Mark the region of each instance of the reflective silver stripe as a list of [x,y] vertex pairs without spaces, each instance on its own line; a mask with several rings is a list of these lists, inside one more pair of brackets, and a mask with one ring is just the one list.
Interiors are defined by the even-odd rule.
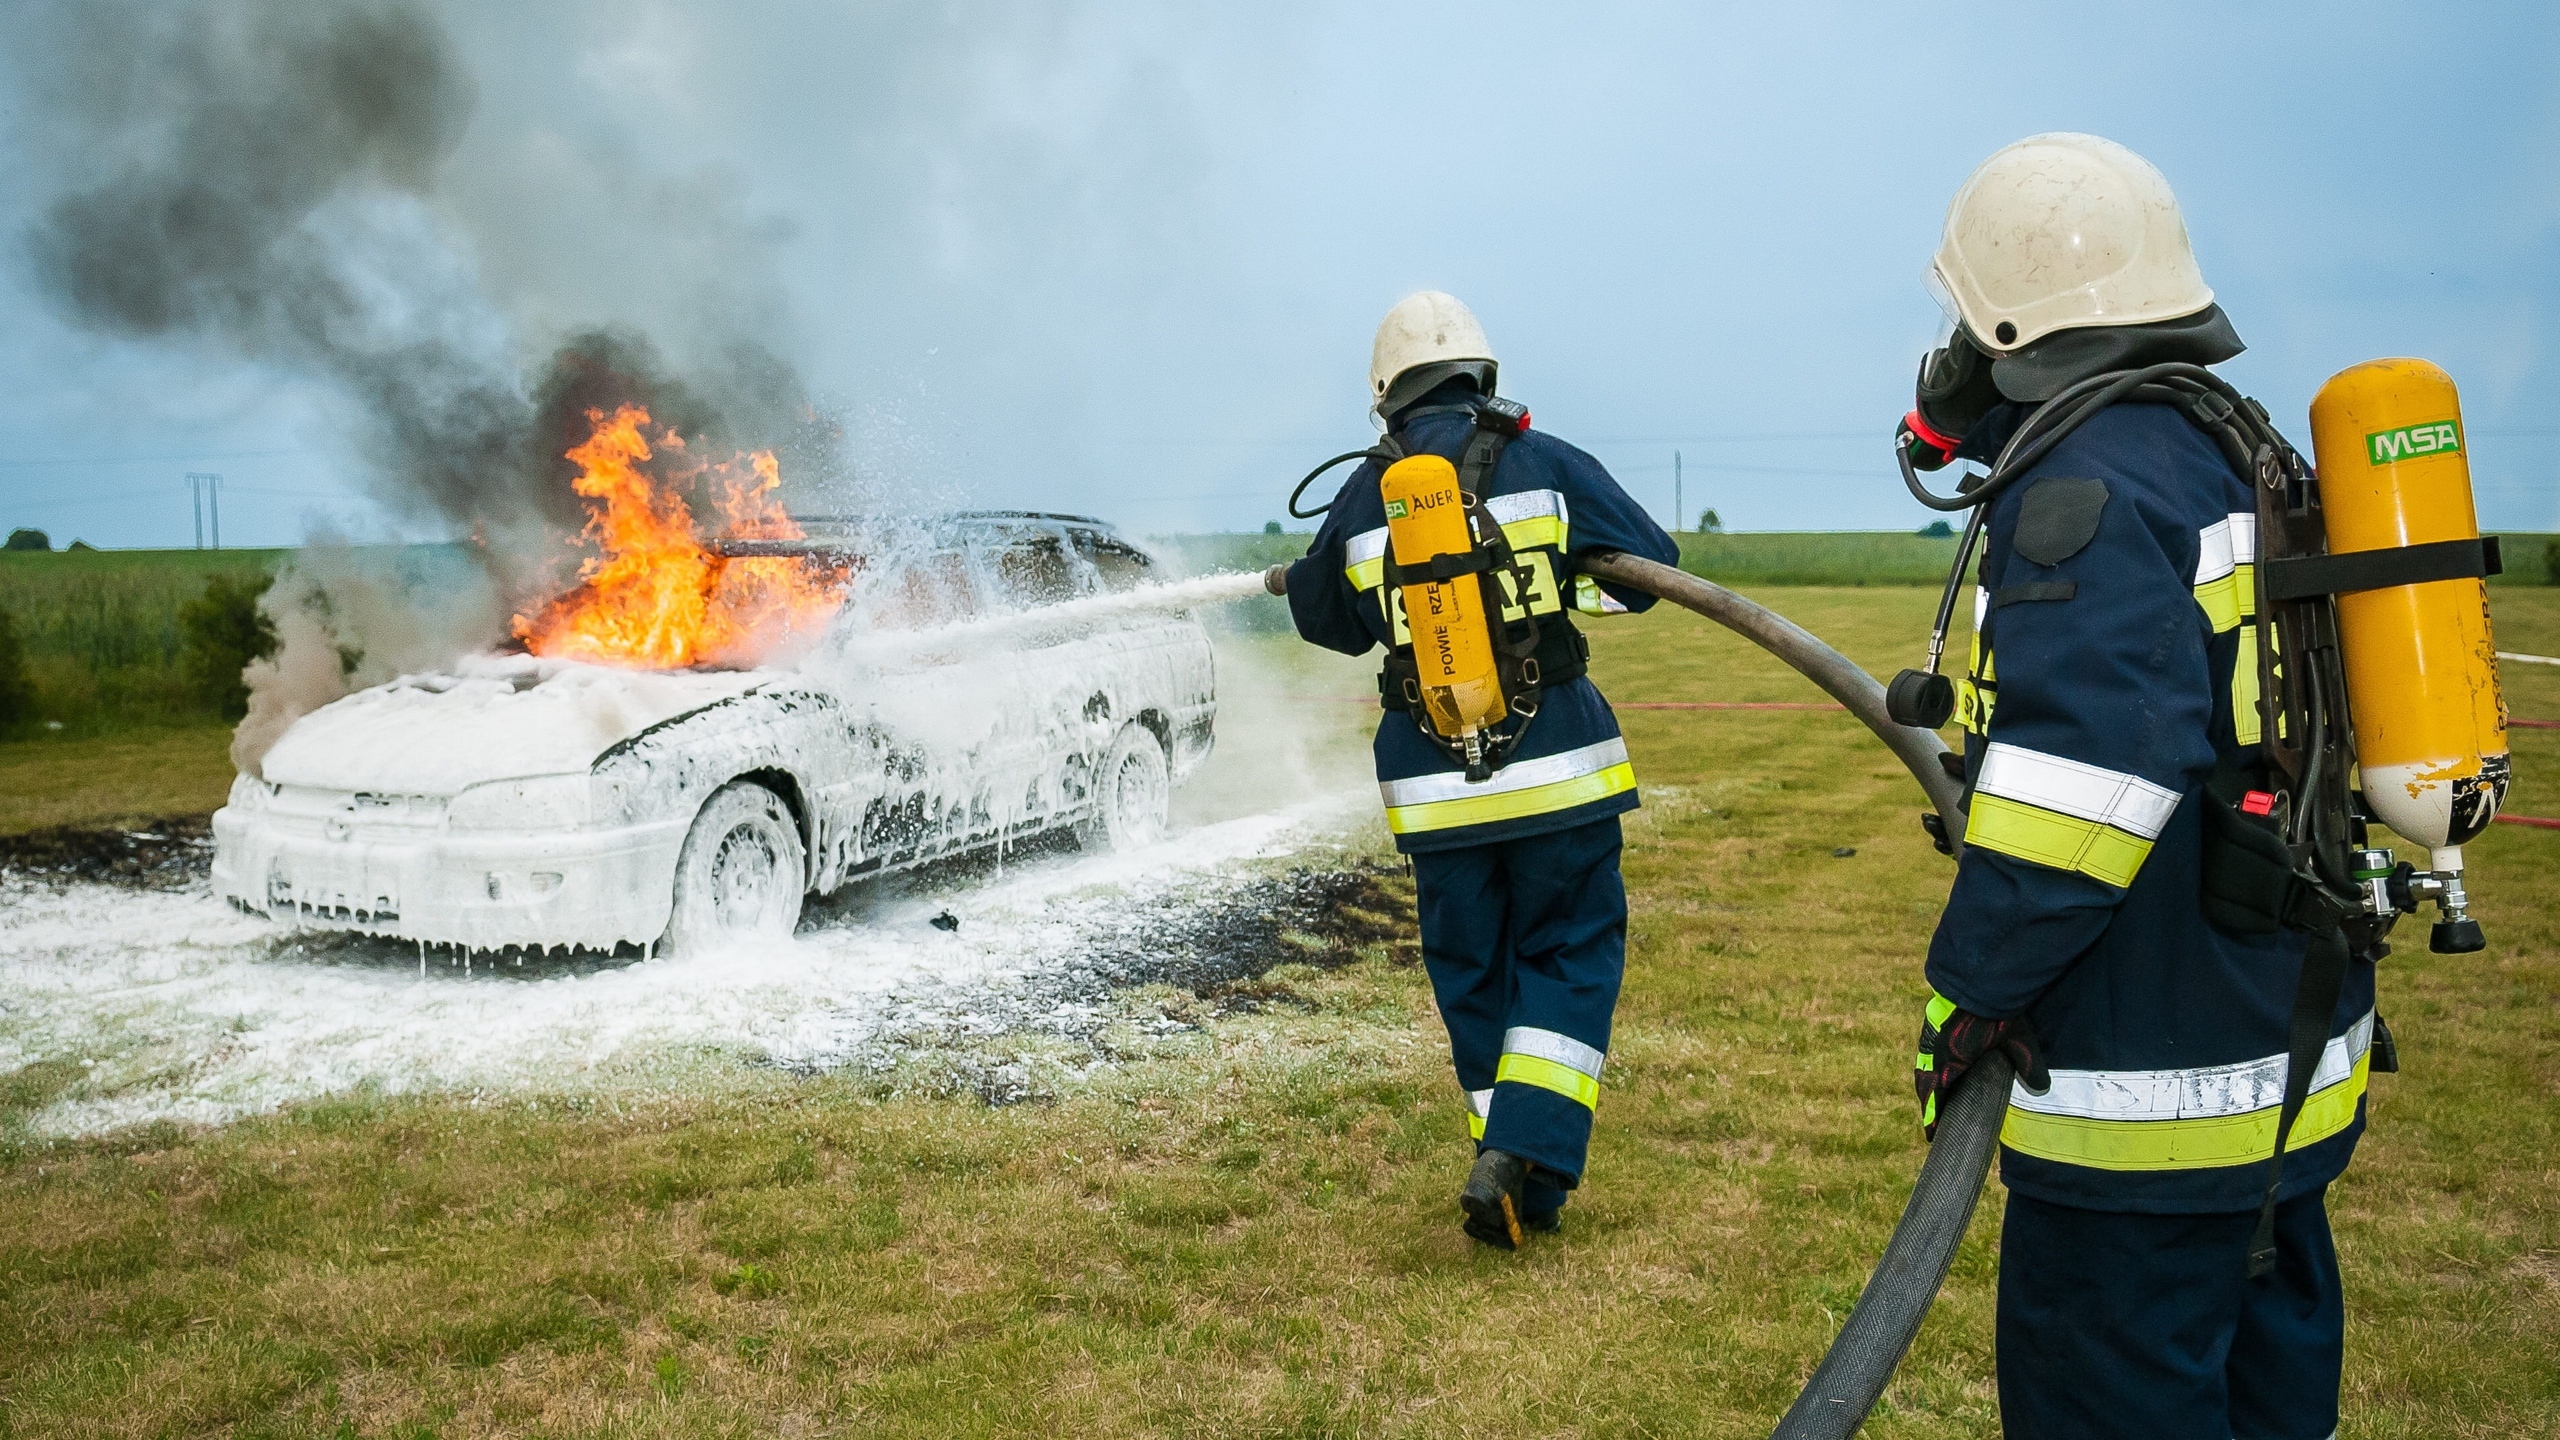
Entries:
[[1388,544],[1388,531],[1384,526],[1352,537],[1345,544],[1345,575],[1355,590],[1365,591],[1382,586],[1384,577],[1384,561]]
[[[1561,492],[1550,489],[1520,492],[1492,497],[1483,504],[1497,524],[1509,527],[1528,520],[1553,519],[1559,529],[1569,525],[1569,505]],[[1345,543],[1345,572],[1355,589],[1366,591],[1385,583],[1384,560],[1388,552],[1389,530],[1383,526],[1351,536]]]
[[[2210,1119],[2242,1115],[2282,1105],[2287,1055],[2279,1054],[2262,1059],[2221,1066],[2188,1069],[2137,1071],[2052,1070],[2050,1087],[2044,1095],[2029,1094],[2021,1084],[2013,1090],[2012,1105],[2034,1113],[2083,1119],[2122,1121]],[[2370,1048],[2374,1022],[2370,1011],[2344,1034],[2329,1039],[2309,1087],[2313,1093],[2348,1079]]]
[[1977,638],[1989,614],[1989,590],[1985,587],[1977,585],[1974,592],[1973,625]]
[[1502,1053],[1524,1055],[1555,1062],[1596,1080],[1600,1079],[1605,1053],[1559,1032],[1539,1028],[1522,1026],[1509,1028],[1504,1035]]
[[1466,1092],[1470,1110],[1474,1117],[1480,1120],[1489,1118],[1491,1104],[1495,1093],[1492,1088]]
[[1485,508],[1497,524],[1508,525],[1526,519],[1541,517],[1552,517],[1569,525],[1569,509],[1563,493],[1550,489],[1544,489],[1497,495],[1484,501]]
[[1615,737],[1595,744],[1531,760],[1514,761],[1481,784],[1468,784],[1463,773],[1454,771],[1380,782],[1380,790],[1385,806],[1391,809],[1457,799],[1470,799],[1518,791],[1594,774],[1629,762],[1623,738]]
[[2181,798],[2177,793],[2135,776],[1995,741],[1987,749],[1975,788],[1979,791],[2117,828],[2147,840],[2156,839]]
[[2194,583],[2201,587],[2232,573],[2238,565],[2255,564],[2256,518],[2254,514],[2233,513],[2199,531],[2199,555]]

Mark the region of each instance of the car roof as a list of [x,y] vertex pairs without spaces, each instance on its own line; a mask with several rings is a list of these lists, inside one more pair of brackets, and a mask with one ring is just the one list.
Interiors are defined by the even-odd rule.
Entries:
[[1095,517],[1053,512],[988,509],[938,512],[910,517],[890,517],[859,515],[808,515],[794,518],[811,537],[852,539],[887,525],[914,525],[955,542],[977,539],[1009,544],[1063,534],[1099,549],[1121,552],[1148,562],[1154,558],[1144,547],[1130,540],[1111,523]]

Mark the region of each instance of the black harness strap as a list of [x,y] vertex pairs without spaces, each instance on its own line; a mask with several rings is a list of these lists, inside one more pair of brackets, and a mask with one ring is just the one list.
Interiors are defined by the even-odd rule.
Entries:
[[[1387,552],[1382,580],[1390,590],[1417,583],[1446,583],[1471,574],[1477,576],[1497,655],[1505,706],[1519,723],[1492,733],[1481,751],[1484,774],[1504,764],[1538,713],[1542,688],[1579,678],[1587,668],[1588,644],[1561,616],[1549,627],[1525,609],[1536,579],[1536,570],[1518,557],[1482,499],[1508,443],[1526,427],[1529,412],[1514,402],[1490,397],[1465,406],[1441,406],[1406,412],[1404,420],[1455,410],[1471,414],[1474,426],[1456,464],[1459,486],[1473,544],[1467,552],[1434,556],[1425,564],[1404,567]],[[1421,729],[1455,759],[1470,764],[1470,778],[1481,778],[1456,744],[1433,731],[1422,703],[1418,663],[1409,644],[1390,649],[1379,677],[1382,708],[1412,712]],[[1516,622],[1501,619],[1516,596],[1525,614]],[[1405,446],[1391,435],[1379,448],[1401,458]]]
[[1991,592],[1987,607],[1994,610],[2021,603],[2066,601],[2075,598],[2078,586],[2074,580],[2027,582],[1999,587]]
[[1422,583],[1444,583],[1464,574],[1482,574],[1495,569],[1495,559],[1488,550],[1480,550],[1438,555],[1422,566],[1402,566],[1395,561],[1391,551],[1383,558],[1385,584],[1398,587]]
[[2325,907],[2325,924],[2293,927],[2306,930],[2306,952],[2290,1018],[2286,1082],[2261,1208],[2248,1253],[2247,1273],[2252,1280],[2270,1274],[2276,1266],[2275,1215],[2290,1132],[2306,1101],[2313,1078],[2330,1037],[2329,1031],[2349,961],[2349,948],[2341,926],[2345,912],[2328,897],[2305,886],[2296,896],[2318,894]]
[[2485,535],[2472,538],[2336,554],[2270,559],[2260,567],[2261,594],[2271,603],[2453,579],[2480,578],[2503,573],[2497,535]]

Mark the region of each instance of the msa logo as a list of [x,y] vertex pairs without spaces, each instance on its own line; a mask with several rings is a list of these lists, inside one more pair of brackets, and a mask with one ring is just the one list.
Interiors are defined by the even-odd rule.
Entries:
[[2435,455],[2461,453],[2462,448],[2456,421],[2447,420],[2370,433],[2367,437],[2370,463],[2376,466]]
[[1389,521],[1407,518],[1410,513],[1410,509],[1405,501],[1400,499],[1390,499],[1385,502],[1385,515]]

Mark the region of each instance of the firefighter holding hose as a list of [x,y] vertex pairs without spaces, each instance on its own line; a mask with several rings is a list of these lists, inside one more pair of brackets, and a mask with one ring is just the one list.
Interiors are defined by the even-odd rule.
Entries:
[[1575,556],[1602,549],[1676,563],[1676,545],[1590,455],[1529,426],[1528,411],[1496,394],[1497,361],[1474,314],[1450,295],[1425,291],[1395,305],[1376,332],[1369,381],[1381,444],[1327,463],[1362,460],[1329,506],[1307,556],[1268,575],[1307,641],[1354,656],[1386,648],[1374,753],[1389,829],[1414,866],[1424,960],[1448,1035],[1478,1155],[1460,1196],[1466,1234],[1497,1248],[1518,1249],[1528,1232],[1552,1232],[1582,1175],[1623,966],[1626,918],[1619,816],[1639,804],[1633,772],[1612,711],[1584,672],[1587,647],[1571,619],[1645,610],[1654,596],[1605,586],[1576,570]]
[[[2391,1068],[2389,1040],[2375,1013],[2372,946],[2348,954],[2334,909],[2308,886],[2289,891],[2280,842],[2264,894],[2292,897],[2262,916],[2228,902],[2248,857],[2215,837],[2285,818],[2262,753],[2255,489],[2206,429],[2232,409],[2127,400],[2096,409],[1987,504],[1972,661],[1953,694],[1970,803],[1963,858],[1926,964],[1930,987],[1915,1074],[1926,1123],[1966,1068],[1997,1047],[2021,1076],[2002,1134],[2001,1173],[2009,1194],[2001,1241],[1996,1354],[2004,1431],[2011,1437],[2316,1440],[2336,1430],[2343,1327],[2340,1275],[2323,1201],[2362,1133],[2368,1070]],[[2219,364],[2243,348],[2197,268],[2176,199],[2160,173],[2132,151],[2093,136],[2054,133],[2003,148],[1956,193],[1930,277],[1951,329],[1925,362],[1900,443],[1919,469],[1995,460],[2041,405],[2095,375],[2166,363]]]

